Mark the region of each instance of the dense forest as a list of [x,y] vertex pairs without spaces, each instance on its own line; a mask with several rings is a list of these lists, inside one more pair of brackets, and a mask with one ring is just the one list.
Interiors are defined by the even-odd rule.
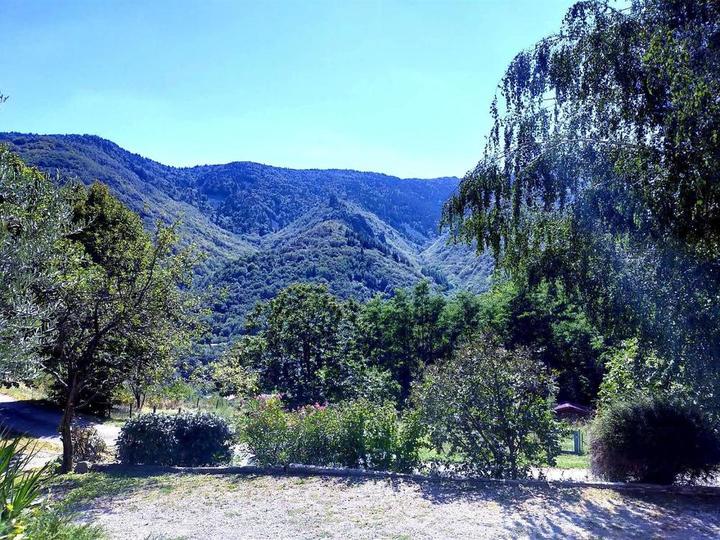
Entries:
[[438,226],[442,205],[457,186],[457,179],[447,178],[428,180],[400,179],[380,174],[337,170],[294,170],[247,163],[179,168],[169,167],[131,153],[106,140],[89,136],[43,136],[10,133],[0,134],[0,139],[29,164],[58,177],[60,182],[105,183],[118,198],[141,216],[147,227],[153,227],[158,219],[166,224],[176,223],[184,243],[193,243],[207,256],[195,271],[203,277],[201,287],[214,290],[212,340],[223,342],[242,329],[244,317],[257,301],[266,301],[290,283],[305,281],[327,284],[332,292],[344,298],[367,300],[377,292],[389,294],[396,288],[410,286],[425,278],[438,289],[482,291],[488,287],[493,264],[489,255],[478,258],[470,247],[447,245],[447,235],[441,235]]

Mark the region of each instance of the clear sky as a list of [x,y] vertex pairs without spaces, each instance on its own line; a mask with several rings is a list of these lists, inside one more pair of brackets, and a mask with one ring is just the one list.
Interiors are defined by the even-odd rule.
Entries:
[[557,29],[572,0],[478,0],[474,1],[312,0],[256,1],[176,0],[121,1],[109,0],[0,0],[0,92],[11,97],[0,109],[0,130],[42,133],[89,133],[108,138],[128,149],[169,165],[190,165],[245,160],[298,168],[352,168],[412,177],[462,175],[478,160],[489,125],[488,106],[506,66],[515,53]]

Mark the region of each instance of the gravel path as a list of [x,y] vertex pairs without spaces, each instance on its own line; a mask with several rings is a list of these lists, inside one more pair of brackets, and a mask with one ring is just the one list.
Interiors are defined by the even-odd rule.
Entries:
[[441,483],[370,479],[349,479],[306,477],[168,475],[147,479],[110,497],[99,498],[79,508],[82,521],[103,525],[111,539],[198,539],[325,538],[359,539],[370,538],[571,538],[720,538],[720,499],[716,497],[665,495],[643,495],[593,488],[486,485],[482,487]]

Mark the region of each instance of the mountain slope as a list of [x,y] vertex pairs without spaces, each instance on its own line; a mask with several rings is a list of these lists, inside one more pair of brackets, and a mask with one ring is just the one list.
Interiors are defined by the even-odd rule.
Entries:
[[247,162],[179,168],[167,166],[124,150],[112,142],[94,136],[0,133],[0,143],[7,144],[29,163],[67,179],[75,178],[85,183],[98,180],[108,184],[117,197],[141,215],[149,228],[158,219],[170,222],[182,219],[181,234],[208,253],[208,262],[203,269],[202,285],[225,293],[216,297],[216,334],[228,336],[235,334],[245,313],[257,301],[272,297],[281,288],[295,281],[326,282],[332,291],[342,296],[364,299],[376,293],[388,293],[426,278],[443,290],[465,289],[484,290],[492,265],[487,257],[478,257],[467,247],[447,245],[447,238],[437,232],[442,204],[458,186],[458,178],[402,179],[381,174],[344,170],[294,170]]

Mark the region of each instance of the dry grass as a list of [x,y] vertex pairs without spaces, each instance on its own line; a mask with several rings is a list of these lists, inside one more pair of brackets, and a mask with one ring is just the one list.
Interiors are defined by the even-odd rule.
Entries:
[[717,538],[720,534],[720,507],[718,499],[687,496],[643,495],[593,488],[487,485],[483,486],[371,479],[346,479],[311,477],[271,477],[179,475],[136,478],[91,475],[77,480],[77,487],[67,486],[63,496],[81,513],[83,521],[101,524],[111,538],[290,538],[541,538],[562,537],[585,538],[644,538],[658,536],[665,538]]

